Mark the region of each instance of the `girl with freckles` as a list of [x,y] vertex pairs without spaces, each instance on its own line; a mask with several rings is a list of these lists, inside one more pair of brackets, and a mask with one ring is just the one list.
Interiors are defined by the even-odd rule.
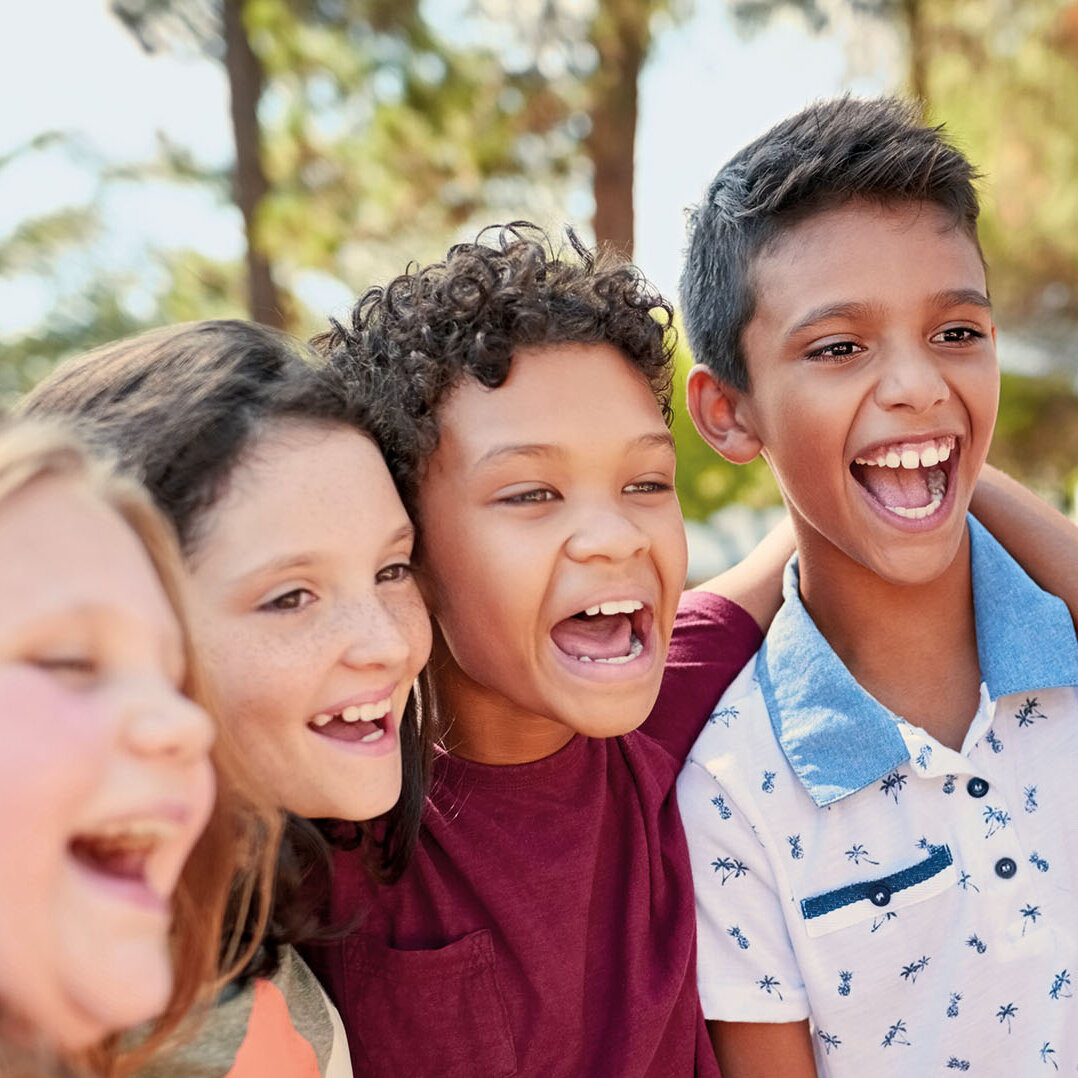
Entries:
[[[50,427],[22,423],[0,432],[0,635],[0,748],[0,1074],[27,1075],[76,1067],[84,1073],[123,1074],[163,1040],[217,978],[223,916],[229,892],[267,891],[268,875],[251,855],[257,836],[265,847],[274,837],[275,820],[241,795],[225,746],[214,747],[215,725],[193,698],[196,677],[179,600],[180,561],[169,528],[137,486],[91,460],[70,436]],[[115,1034],[152,1019],[140,1053],[121,1053]]]
[[374,879],[390,880],[399,874],[416,839],[428,750],[423,744],[412,687],[430,652],[430,625],[410,568],[414,533],[373,436],[375,423],[358,393],[347,391],[295,341],[263,327],[239,322],[210,322],[170,328],[106,347],[60,368],[24,402],[28,412],[68,414],[93,442],[120,454],[122,465],[140,478],[176,527],[186,561],[194,638],[221,721],[257,786],[283,811],[285,828],[268,931],[255,956],[188,1041],[150,1062],[145,1075],[340,1077],[352,1074],[339,1016],[292,946],[318,932],[317,910],[328,886],[329,840],[354,849]]

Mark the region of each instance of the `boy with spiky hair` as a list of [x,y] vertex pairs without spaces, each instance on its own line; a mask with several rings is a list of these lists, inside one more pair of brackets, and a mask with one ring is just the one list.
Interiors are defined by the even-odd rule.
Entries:
[[777,604],[781,557],[774,558],[774,584],[736,590],[741,607],[713,593],[695,594],[677,614],[680,638],[707,637],[688,688],[675,653],[654,713],[686,570],[685,537],[674,488],[674,448],[667,425],[672,364],[671,309],[632,266],[578,249],[557,255],[539,230],[518,224],[451,248],[444,262],[415,269],[358,301],[350,328],[337,326],[318,342],[339,368],[382,381],[386,411],[399,407],[397,431],[383,446],[420,531],[418,573],[436,628],[431,672],[445,751],[436,754],[431,791],[414,861],[394,887],[373,886],[352,854],[337,856],[332,919],[363,918],[353,934],[308,956],[342,1011],[357,1074],[654,1078],[718,1074],[697,999],[692,875],[673,790],[679,768],[717,696],[760,644],[761,634],[746,606],[764,620]]
[[949,1068],[983,1074],[1030,1074],[1049,1063],[1072,1072],[1078,1064],[1078,1012],[1067,984],[1078,959],[1073,897],[1078,881],[1078,857],[1066,821],[1078,819],[1078,643],[1065,605],[1041,591],[967,512],[991,439],[998,397],[995,332],[976,227],[978,208],[970,163],[911,108],[896,101],[840,99],[809,108],[764,134],[721,169],[693,218],[681,293],[690,343],[701,365],[690,374],[689,405],[699,432],[726,458],[742,464],[763,453],[777,477],[792,518],[798,547],[785,577],[785,601],[759,653],[725,694],[677,783],[696,883],[701,999],[725,1078],[941,1074]]

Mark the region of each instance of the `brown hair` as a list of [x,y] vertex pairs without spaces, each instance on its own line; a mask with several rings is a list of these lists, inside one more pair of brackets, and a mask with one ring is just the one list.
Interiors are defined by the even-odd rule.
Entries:
[[[217,776],[217,798],[210,820],[189,857],[174,892],[172,928],[173,988],[169,1003],[134,1053],[120,1052],[116,1037],[88,1054],[83,1062],[92,1072],[125,1074],[160,1047],[195,1005],[208,999],[233,970],[220,970],[221,951],[232,952],[232,967],[246,962],[250,953],[237,953],[236,941],[221,939],[226,907],[236,894],[266,910],[272,883],[273,854],[279,830],[276,813],[243,785],[227,739],[219,736],[211,753]],[[141,488],[131,480],[118,475],[108,463],[92,457],[74,437],[56,426],[22,421],[0,429],[0,501],[41,478],[62,478],[77,481],[118,513],[144,546],[175,613],[183,634],[186,672],[183,693],[204,706],[206,700],[186,623],[182,590],[182,563],[172,530]],[[17,1064],[31,1069],[41,1066],[29,1057]]]

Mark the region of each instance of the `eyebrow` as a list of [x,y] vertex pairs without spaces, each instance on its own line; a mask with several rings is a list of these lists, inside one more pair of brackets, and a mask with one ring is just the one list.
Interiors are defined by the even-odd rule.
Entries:
[[[535,458],[559,456],[564,455],[564,450],[559,445],[544,443],[523,443],[495,446],[482,455],[476,463],[476,470],[491,463],[519,457],[526,458]],[[626,452],[636,449],[665,448],[674,451],[675,445],[672,434],[665,428],[661,431],[650,432],[631,440],[625,447]]]
[[[850,301],[822,305],[811,310],[785,334],[789,338],[821,322],[831,319],[864,319],[879,308],[867,303]],[[985,294],[976,289],[965,289],[943,290],[933,295],[928,302],[937,309],[956,306],[970,305],[991,311],[991,302]]]
[[[322,560],[322,554],[314,552],[289,553],[259,565],[246,572],[240,574],[236,579],[241,582],[267,575],[274,575],[290,570],[309,566]],[[415,542],[415,527],[409,521],[399,527],[387,540],[385,544],[387,548],[406,542]]]
[[931,300],[934,306],[940,308],[965,305],[974,306],[991,311],[992,305],[988,296],[976,289],[958,289],[956,290],[946,290],[936,293]]

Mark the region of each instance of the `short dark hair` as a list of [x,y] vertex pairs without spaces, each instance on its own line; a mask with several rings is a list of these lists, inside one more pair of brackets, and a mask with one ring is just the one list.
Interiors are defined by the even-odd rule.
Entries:
[[[270,423],[283,420],[346,425],[381,442],[380,407],[367,382],[356,376],[347,382],[302,343],[274,329],[237,319],[193,323],[156,330],[105,346],[64,363],[24,398],[19,411],[38,416],[64,416],[93,448],[108,452],[126,472],[137,477],[173,524],[188,558],[198,548],[201,520],[223,494],[235,468]],[[413,692],[401,720],[402,794],[396,805],[377,822],[312,824],[288,813],[276,872],[276,888],[264,945],[244,975],[266,975],[276,969],[279,945],[300,942],[317,934],[318,908],[323,899],[315,880],[328,887],[329,854],[325,839],[337,846],[359,849],[373,878],[393,881],[404,870],[417,838],[432,748],[432,724],[420,722],[418,695]]]
[[448,394],[468,377],[491,389],[506,382],[516,349],[526,346],[563,343],[610,343],[646,378],[667,421],[669,417],[675,336],[671,305],[650,285],[637,268],[610,251],[595,255],[569,230],[569,251],[555,252],[547,235],[535,225],[521,221],[482,229],[475,242],[451,246],[444,261],[421,268],[414,266],[384,287],[369,288],[353,308],[349,327],[333,321],[330,329],[312,342],[345,377],[380,382],[388,405],[397,407],[396,429],[385,445],[386,458],[413,513],[416,491],[426,461],[437,446],[440,408]]
[[914,104],[896,98],[860,99],[845,96],[813,105],[778,124],[732,157],[715,176],[703,201],[691,212],[686,259],[680,282],[680,301],[688,340],[695,358],[709,367],[720,380],[744,392],[750,385],[741,338],[755,311],[754,261],[777,237],[809,217],[860,198],[881,204],[924,203],[938,206],[976,242],[979,207],[974,182],[979,176],[969,162],[944,136],[942,126],[926,126]]

